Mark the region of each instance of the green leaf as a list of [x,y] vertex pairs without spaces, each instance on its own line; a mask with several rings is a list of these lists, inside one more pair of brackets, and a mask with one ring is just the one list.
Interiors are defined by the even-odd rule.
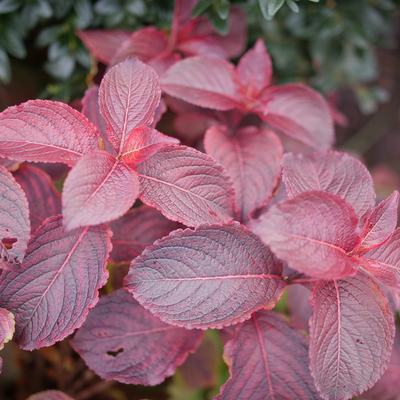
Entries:
[[75,24],[76,28],[81,29],[85,29],[89,27],[94,17],[91,2],[88,0],[80,0],[76,2],[75,1],[74,7],[76,14]]
[[100,0],[95,4],[94,8],[95,10],[98,14],[108,16],[109,14],[113,14],[117,13],[122,10],[121,9],[121,5],[117,1],[113,0]]
[[309,1],[317,3],[320,1],[318,0],[309,0]]
[[26,56],[26,50],[23,42],[21,37],[19,36],[18,32],[12,29],[8,29],[3,31],[0,37],[0,45],[10,54],[17,58],[22,59]]
[[258,0],[259,6],[260,9],[264,18],[265,19],[269,21],[270,20],[272,20],[273,16],[271,16],[268,12],[267,7],[268,3],[267,5],[268,0]]
[[11,12],[17,10],[21,3],[20,0],[1,0],[0,3],[0,14],[3,14]]
[[220,17],[217,12],[213,12],[209,14],[209,18],[211,23],[218,33],[222,35],[226,35],[228,30],[228,24],[229,18],[225,19],[220,18]]
[[36,9],[35,10],[38,15],[43,18],[49,18],[51,17],[53,13],[52,9],[49,4],[46,0],[37,0],[36,7]]
[[0,49],[0,81],[5,84],[9,83],[11,79],[11,70],[10,65],[9,58],[6,52],[1,48]]
[[267,1],[268,5],[267,7],[268,13],[269,15],[274,16],[278,10],[282,7],[285,1],[286,0],[269,0]]
[[55,26],[49,27],[48,28],[44,28],[38,35],[36,39],[35,44],[38,48],[41,48],[49,45],[59,37],[63,32],[62,27],[59,25]]
[[131,0],[125,7],[128,12],[136,16],[143,17],[147,12],[147,8],[145,3],[141,0]]
[[296,13],[300,12],[299,11],[299,8],[297,4],[292,0],[286,0],[286,3],[291,10]]
[[196,17],[200,15],[208,8],[213,4],[213,0],[200,0],[194,7],[192,11],[191,16],[192,18]]
[[75,64],[75,60],[68,55],[64,55],[66,56],[61,57],[55,61],[46,63],[44,68],[50,75],[61,80],[65,80],[69,78],[74,70]]
[[214,0],[214,5],[218,14],[221,19],[226,20],[229,16],[230,4],[229,0]]

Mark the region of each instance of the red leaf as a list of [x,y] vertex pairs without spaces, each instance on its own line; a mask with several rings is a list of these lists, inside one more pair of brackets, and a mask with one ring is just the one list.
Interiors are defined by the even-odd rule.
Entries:
[[202,55],[206,56],[226,59],[227,57],[226,53],[220,45],[210,37],[197,36],[193,36],[179,42],[176,47],[176,50],[181,51],[185,56],[190,57],[198,55]]
[[160,210],[167,218],[180,222],[188,226],[194,226],[204,223],[223,223],[231,220],[233,212],[234,192],[233,185],[225,169],[212,158],[194,149],[183,146],[170,145],[163,148],[137,166],[140,184],[140,199],[145,203]]
[[112,245],[113,243],[113,250],[110,256],[110,262],[115,263],[130,262],[141,253],[147,246],[151,246],[155,240],[159,239],[167,235],[173,230],[178,228],[178,224],[165,218],[160,212],[153,208],[145,206],[133,209],[120,218],[108,224],[113,232]]
[[300,284],[293,284],[286,287],[286,293],[287,295],[286,299],[290,317],[291,319],[291,323],[293,326],[293,322],[300,326],[308,332],[308,321],[312,314],[312,309],[310,305],[308,300],[310,295],[310,290],[304,286]]
[[285,285],[281,277],[282,265],[254,234],[238,223],[224,225],[203,225],[194,230],[187,229],[174,231],[168,236],[157,241],[132,262],[129,273],[125,279],[125,286],[141,304],[164,322],[191,329],[221,328],[248,319],[253,312],[261,308],[269,309],[273,308],[282,295]]
[[33,395],[28,398],[27,400],[75,400],[70,397],[64,393],[56,390],[47,390],[49,391],[44,391]]
[[139,185],[136,171],[124,163],[102,150],[98,150],[83,157],[71,171],[65,181],[63,189],[62,198],[64,222],[67,231],[81,226],[92,225],[110,221],[119,217],[131,208],[137,197],[139,190]]
[[361,396],[357,397],[362,400],[400,400],[400,367],[393,365],[389,365],[382,377],[372,388],[365,392]]
[[273,400],[312,399],[319,399],[308,368],[308,357],[305,339],[300,330],[291,328],[286,321],[284,316],[275,312],[259,311],[252,315],[252,319],[243,323],[238,329],[234,338],[224,346],[224,359],[229,367],[231,377],[221,388],[221,394],[214,400],[233,399],[250,400],[269,399]]
[[347,255],[359,241],[357,230],[358,219],[349,203],[337,196],[326,192],[318,191],[310,191],[301,194],[294,198],[279,203],[271,207],[269,211],[261,216],[259,220],[252,223],[252,228],[278,257],[288,262],[290,267],[313,277],[327,279],[333,279],[355,275],[358,270],[358,262]]
[[106,268],[108,255],[111,250],[111,231],[104,225],[81,228],[65,233],[62,223],[62,216],[53,216],[46,220],[30,240],[25,258],[21,268],[17,270],[4,271],[0,277],[0,307],[4,307],[15,315],[16,323],[16,330],[14,338],[20,348],[27,350],[31,350],[46,346],[50,346],[56,342],[64,339],[83,323],[86,318],[89,308],[93,307],[98,301],[98,290],[106,283],[108,276]]
[[326,101],[319,93],[308,87],[298,84],[287,84],[285,85],[273,87],[265,91],[260,99],[262,103],[266,104],[267,115],[259,115],[273,127],[317,150],[329,150],[334,142],[334,129],[332,117]]
[[[15,263],[19,263],[23,260],[30,234],[29,207],[25,194],[21,187],[15,180],[11,173],[7,171],[4,167],[0,166],[0,256],[0,268],[7,268],[6,262]],[[16,239],[11,248],[7,249],[2,242],[5,239]]]
[[240,85],[242,89],[242,93],[250,98],[256,98],[263,90],[269,86],[272,74],[272,63],[269,55],[266,51],[263,39],[259,38],[254,47],[247,52],[240,60],[237,67],[237,74]]
[[174,96],[193,104],[204,107],[220,110],[227,110],[242,106],[238,97],[238,87],[235,81],[235,69],[232,64],[224,60],[211,57],[201,56],[195,56],[183,60],[176,63],[166,72],[161,81],[163,89],[169,95]]
[[373,211],[366,221],[361,233],[360,242],[357,246],[356,250],[359,254],[366,251],[380,246],[388,241],[396,229],[398,212],[399,195],[399,191],[395,191],[390,197],[379,204]]
[[303,192],[311,190],[321,190],[333,193],[348,201],[353,207],[359,218],[372,211],[375,205],[375,193],[371,176],[365,166],[359,161],[345,153],[337,152],[317,152],[305,156],[301,155],[285,154],[282,159],[283,173],[283,179],[287,188],[287,193],[289,197],[294,197]]
[[97,139],[98,133],[92,123],[80,113],[63,103],[44,100],[32,100],[17,106],[10,107],[0,114],[0,156],[22,161],[47,162],[63,162],[69,165],[74,165],[83,154],[90,152],[99,148]]
[[0,165],[6,168],[7,170],[12,172],[17,170],[19,167],[20,163],[16,161],[7,159],[5,158],[0,158]]
[[137,59],[129,59],[111,68],[104,77],[101,83],[99,91],[99,101],[101,113],[107,122],[107,135],[111,144],[118,154],[122,151],[131,131],[136,128],[151,124],[154,118],[154,113],[160,101],[161,92],[158,77],[154,70]]
[[196,330],[192,331],[165,324],[138,304],[129,293],[121,288],[111,294],[101,298],[98,304],[89,314],[87,320],[71,342],[74,348],[82,357],[90,368],[104,379],[114,379],[127,384],[155,385],[160,383],[167,377],[173,374],[176,367],[182,364],[188,355],[189,351],[194,351],[200,343],[203,332]]
[[82,99],[82,114],[84,115],[95,125],[103,140],[105,139],[108,141],[106,134],[107,123],[104,119],[100,112],[99,102],[98,97],[99,87],[96,85],[86,90],[83,98]]
[[241,221],[246,221],[256,209],[266,204],[278,183],[281,171],[280,162],[283,154],[283,150],[279,138],[272,132],[265,129],[260,131],[258,128],[250,126],[237,130],[234,135],[229,134],[228,130],[225,126],[218,127],[214,126],[207,131],[204,141],[206,152],[213,157],[225,167],[233,180],[236,196],[236,209],[240,216]]
[[147,158],[152,155],[158,150],[168,144],[179,144],[179,140],[175,138],[165,135],[155,129],[147,127],[141,127],[133,130],[130,135],[122,152],[121,158],[127,163],[137,164],[143,161]]
[[[5,309],[1,308],[0,309],[0,351],[4,346],[4,344],[11,340],[13,337],[15,330],[15,322],[14,315],[10,312]],[[0,373],[2,369],[2,360],[0,357]]]
[[29,205],[29,212],[31,228],[31,233],[34,233],[43,222],[47,218],[51,216],[61,214],[61,197],[50,178],[43,170],[31,165],[22,165],[16,173],[14,173],[14,177],[26,194]]
[[372,387],[388,366],[395,332],[395,328],[392,314],[388,310],[388,301],[377,285],[372,279],[363,274],[359,274],[355,277],[336,281],[319,281],[314,284],[310,301],[313,308],[313,315],[310,320],[310,368],[317,388],[324,399],[330,400],[349,399]]
[[124,31],[118,30],[105,30],[87,30],[86,31],[78,30],[76,32],[77,36],[82,40],[85,45],[89,50],[98,60],[107,65],[109,64],[119,46],[126,40],[128,40],[131,34],[132,33]]

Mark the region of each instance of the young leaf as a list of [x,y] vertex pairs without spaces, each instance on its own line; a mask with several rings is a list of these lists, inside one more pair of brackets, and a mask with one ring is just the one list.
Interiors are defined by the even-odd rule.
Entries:
[[77,30],[76,33],[78,37],[82,40],[85,45],[89,50],[98,60],[107,65],[109,64],[114,55],[116,51],[123,42],[129,39],[131,33],[129,32],[118,30],[88,30],[84,31],[80,30]]
[[139,208],[132,209],[120,218],[108,224],[113,232],[112,242],[113,248],[109,261],[113,263],[130,262],[141,253],[147,246],[151,246],[155,241],[167,235],[173,230],[179,228],[178,224],[165,218],[160,212],[153,208],[144,205]]
[[125,279],[125,286],[141,304],[164,322],[191,329],[221,328],[248,319],[253,312],[261,308],[269,309],[273,308],[282,295],[285,285],[281,277],[282,265],[254,234],[238,223],[234,222],[226,225],[203,225],[194,230],[189,229],[173,231],[169,236],[157,241],[132,262],[129,273]]
[[254,47],[247,52],[240,60],[237,67],[237,74],[240,85],[242,89],[242,93],[250,98],[256,98],[263,90],[269,86],[272,75],[272,63],[269,55],[266,51],[263,39],[259,38]]
[[38,393],[37,393],[29,397],[27,400],[75,400],[70,397],[64,393],[56,390],[47,390],[49,391],[45,391]]
[[334,129],[332,117],[327,103],[319,93],[308,87],[298,84],[284,84],[286,85],[272,87],[264,91],[264,92],[258,100],[266,105],[267,113],[260,112],[260,117],[264,119],[268,124],[289,136],[317,150],[330,150],[334,141]]
[[22,165],[14,175],[14,177],[26,194],[29,205],[29,212],[31,228],[31,233],[34,233],[43,222],[47,218],[51,216],[61,214],[61,197],[50,178],[43,170],[31,165]]
[[105,380],[113,379],[128,384],[155,385],[160,383],[167,377],[173,375],[176,367],[182,364],[190,352],[195,350],[201,342],[202,332],[198,330],[188,330],[165,324],[146,310],[125,290],[119,289],[111,294],[101,298],[98,304],[90,313],[85,323],[79,330],[71,343],[74,348],[82,357],[90,368]]
[[342,277],[355,275],[358,270],[358,262],[347,255],[355,247],[359,240],[357,229],[358,219],[353,209],[349,203],[337,196],[330,193],[319,191],[309,191],[298,195],[297,197],[280,202],[272,207],[256,221],[251,224],[253,231],[258,234],[277,256],[287,262],[290,267],[313,277],[327,279],[337,279]]
[[[14,315],[10,312],[5,309],[1,308],[0,309],[0,351],[4,346],[4,344],[11,340],[15,331],[15,322]],[[0,373],[2,369],[2,360],[0,357]]]
[[355,277],[343,279],[338,281],[317,281],[313,287],[310,303],[313,308],[313,314],[310,320],[310,369],[320,395],[327,400],[349,399],[372,387],[384,372],[388,365],[392,348],[395,330],[393,317],[388,308],[388,301],[375,282],[367,276],[361,273]]
[[397,224],[399,192],[395,191],[390,197],[379,204],[373,211],[366,221],[361,233],[360,241],[355,250],[359,253],[367,251],[380,246],[389,240],[396,228]]
[[234,338],[224,346],[224,360],[228,364],[230,372],[230,379],[221,388],[221,394],[214,400],[224,400],[238,399],[245,400],[268,399],[319,399],[308,366],[309,362],[306,341],[300,330],[291,328],[286,321],[284,316],[275,312],[261,310],[253,314],[251,319],[240,325]]
[[65,181],[62,196],[64,223],[67,230],[88,225],[95,225],[118,218],[131,208],[137,197],[139,190],[139,185],[136,171],[123,162],[118,160],[103,150],[98,150],[84,156],[71,171]]
[[109,229],[103,225],[81,228],[65,233],[62,223],[62,215],[49,217],[35,233],[28,245],[28,249],[22,266],[19,270],[4,271],[0,277],[0,307],[4,307],[15,315],[16,327],[14,338],[20,348],[27,350],[31,350],[46,346],[50,346],[56,342],[64,339],[83,323],[86,318],[89,308],[93,307],[98,301],[98,290],[106,283],[108,275],[106,268],[106,263],[111,247],[110,239],[111,233]]
[[283,174],[283,179],[287,188],[287,193],[289,197],[294,197],[303,192],[311,190],[321,190],[333,193],[348,201],[353,207],[359,218],[361,218],[372,211],[375,205],[375,193],[372,178],[365,166],[359,161],[345,153],[337,152],[317,152],[304,156],[300,154],[296,155],[290,153],[284,155],[282,160]]
[[133,59],[129,59],[111,68],[101,81],[99,92],[99,97],[100,111],[107,123],[107,135],[111,144],[118,154],[122,151],[130,133],[133,129],[151,124],[154,118],[154,112],[160,101],[161,92],[158,77],[154,70],[137,59]]
[[94,125],[84,116],[64,103],[45,100],[32,100],[20,105],[7,108],[0,116],[0,156],[22,161],[45,162],[62,162],[72,166],[85,154],[99,148],[97,138],[98,134]]
[[238,94],[238,87],[235,81],[235,70],[233,65],[225,60],[203,56],[196,56],[187,58],[174,64],[161,79],[163,90],[168,94],[196,105],[203,107],[221,110],[228,110],[241,106]]
[[141,163],[137,165],[140,185],[140,199],[145,203],[160,210],[167,218],[180,222],[188,226],[194,226],[204,223],[222,223],[230,221],[233,213],[234,193],[233,185],[225,169],[212,158],[192,148],[174,145],[170,145],[161,149]]
[[266,129],[262,130],[251,126],[239,129],[232,136],[225,126],[213,126],[206,133],[204,140],[204,145],[207,153],[213,157],[225,167],[233,180],[236,196],[236,209],[240,216],[240,221],[246,221],[256,209],[266,204],[278,183],[281,171],[280,162],[284,152],[279,139],[273,132]]
[[[0,166],[0,266],[5,269],[8,265],[3,262],[19,263],[23,260],[30,234],[29,208],[27,199],[24,192],[19,184],[15,180],[11,173],[7,171],[4,167]],[[3,242],[8,239],[17,239],[10,249],[6,249]]]
[[131,164],[136,164],[141,162],[153,154],[158,150],[168,144],[179,144],[179,140],[175,138],[165,135],[155,129],[147,127],[141,127],[133,130],[130,135],[122,152],[121,158],[122,158],[124,162]]

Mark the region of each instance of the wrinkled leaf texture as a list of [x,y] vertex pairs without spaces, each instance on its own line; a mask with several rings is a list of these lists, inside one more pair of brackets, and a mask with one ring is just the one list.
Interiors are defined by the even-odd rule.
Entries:
[[13,313],[16,318],[16,328],[14,339],[20,348],[27,350],[31,350],[46,346],[50,346],[56,342],[62,340],[70,334],[84,322],[88,312],[98,301],[98,290],[106,283],[108,276],[106,268],[106,263],[111,247],[111,231],[104,225],[81,228],[65,233],[62,223],[62,215],[49,217],[35,233],[29,242],[27,252],[21,268],[13,271],[5,271],[0,277],[0,305]]
[[98,304],[90,313],[86,321],[77,333],[71,343],[74,348],[82,357],[91,369],[104,379],[114,379],[127,384],[155,385],[160,383],[167,377],[173,374],[176,367],[182,364],[188,355],[189,351],[194,351],[200,343],[202,336],[202,332],[198,330],[188,330],[165,324],[146,310],[125,290],[119,289],[111,294],[101,298]]
[[251,319],[240,325],[234,338],[224,346],[224,360],[228,364],[230,372],[230,379],[221,388],[221,393],[214,400],[232,399],[251,400],[260,400],[269,399],[273,400],[312,399],[319,399],[308,366],[308,350],[305,337],[299,329],[291,328],[286,321],[284,316],[275,312],[260,310],[252,315]]
[[38,393],[37,393],[29,397],[27,400],[75,400],[71,398],[71,397],[60,391],[54,390],[47,390],[49,391],[45,391]]
[[320,395],[327,400],[349,399],[372,387],[385,371],[388,365],[392,349],[395,331],[393,316],[388,309],[388,301],[375,282],[367,276],[361,273],[355,277],[330,281],[317,281],[313,287],[310,303],[313,308],[313,314],[309,321],[310,331],[310,369]]
[[250,318],[251,313],[261,308],[272,309],[282,295],[285,285],[281,277],[282,265],[269,250],[257,237],[237,222],[224,225],[203,225],[194,230],[176,230],[166,237],[157,241],[132,262],[129,272],[124,282],[125,286],[141,304],[164,322],[190,329],[195,328],[220,328],[240,322]]

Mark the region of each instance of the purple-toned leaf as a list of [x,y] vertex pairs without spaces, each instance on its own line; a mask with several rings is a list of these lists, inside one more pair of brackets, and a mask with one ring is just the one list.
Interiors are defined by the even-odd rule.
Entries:
[[173,122],[174,130],[177,136],[183,140],[185,144],[195,144],[203,136],[207,129],[213,126],[219,125],[219,122],[214,118],[210,116],[201,114],[199,113],[194,112],[190,113],[183,113],[176,116]]
[[253,312],[261,308],[269,309],[273,308],[282,295],[285,284],[281,277],[282,265],[257,237],[237,222],[224,225],[203,225],[194,230],[189,229],[174,231],[168,236],[157,241],[132,262],[129,273],[125,280],[125,286],[143,306],[165,322],[190,329],[222,328],[248,319]]
[[86,90],[83,98],[82,99],[82,114],[84,115],[95,125],[103,140],[107,138],[106,133],[107,123],[104,119],[100,112],[98,97],[99,97],[99,87],[96,85]]
[[334,127],[332,117],[327,103],[319,93],[308,87],[298,84],[286,84],[281,86],[277,86],[267,89],[262,95],[261,102],[266,105],[267,114],[260,116],[272,126],[285,134],[298,140],[317,150],[330,150],[334,141]]
[[146,310],[125,290],[119,289],[111,294],[101,298],[98,304],[89,314],[87,320],[71,342],[74,348],[82,357],[90,368],[104,379],[114,379],[127,384],[156,385],[174,373],[176,367],[182,364],[190,351],[194,351],[200,343],[203,332],[196,330],[188,330],[165,324]]
[[102,150],[98,150],[84,156],[70,172],[64,184],[62,198],[64,221],[67,230],[88,225],[95,225],[118,218],[131,208],[137,197],[139,190],[139,186],[137,174],[131,167]]
[[337,152],[316,152],[306,156],[290,154],[285,154],[282,159],[283,173],[283,179],[287,188],[287,193],[289,197],[294,197],[303,192],[311,190],[321,190],[333,193],[348,201],[353,207],[359,218],[372,211],[375,205],[375,194],[372,179],[367,169],[361,162],[345,153]]
[[63,392],[55,390],[47,390],[49,391],[44,391],[33,395],[28,398],[27,400],[74,400]]
[[133,129],[143,126],[151,124],[154,118],[154,113],[160,101],[161,91],[159,84],[158,76],[152,68],[138,60],[129,58],[128,60],[120,63],[109,70],[102,80],[99,91],[99,99],[100,111],[107,123],[107,134],[109,141],[119,155],[124,147],[129,135]]
[[235,78],[235,69],[232,64],[224,60],[216,58],[203,56],[190,57],[176,63],[169,69],[161,80],[163,90],[168,94],[198,106],[221,110],[228,110],[241,106],[238,94],[238,87]]
[[164,99],[161,99],[159,104],[155,110],[153,123],[149,125],[150,127],[155,128],[157,124],[161,119],[164,113],[167,112],[167,107],[165,103]]
[[395,191],[390,197],[379,204],[373,211],[366,221],[362,230],[359,244],[355,250],[359,253],[364,252],[380,246],[389,240],[396,228],[397,224],[398,211],[399,195],[399,191]]
[[61,196],[55,187],[51,179],[43,170],[31,165],[22,165],[16,173],[14,173],[14,177],[26,194],[29,205],[29,213],[31,228],[31,233],[34,233],[43,222],[47,218],[51,216],[61,214]]
[[235,324],[237,325],[229,325],[231,326],[224,327],[220,330],[219,331],[221,338],[222,342],[225,344],[234,337],[234,333],[239,324]]
[[286,289],[287,297],[286,296],[287,305],[291,319],[291,323],[293,323],[293,318],[295,323],[300,326],[308,332],[308,321],[312,314],[312,309],[309,303],[310,290],[306,287],[300,284],[287,285]]
[[359,240],[357,228],[358,219],[350,204],[339,197],[330,193],[319,191],[312,191],[299,194],[296,198],[280,202],[272,207],[256,221],[251,224],[252,229],[271,249],[277,256],[287,262],[290,267],[313,277],[327,279],[335,279],[356,274],[358,270],[358,262],[347,255],[355,247]]
[[119,46],[131,36],[131,33],[129,32],[118,30],[87,30],[85,31],[79,30],[75,32],[89,50],[98,60],[107,65],[109,64]]
[[174,64],[182,59],[182,56],[178,53],[171,53],[167,51],[165,51],[161,53],[156,57],[148,62],[148,66],[149,64],[154,70],[160,78],[165,75],[165,74],[170,67]]
[[238,329],[235,337],[224,346],[224,360],[228,364],[231,378],[221,388],[221,393],[214,400],[232,399],[251,400],[271,399],[280,400],[305,399],[319,399],[308,366],[308,357],[306,341],[300,330],[291,328],[286,321],[284,316],[275,312],[259,311],[252,315],[251,319],[243,323]]
[[4,307],[15,315],[16,327],[14,338],[20,348],[27,350],[31,350],[46,346],[50,346],[56,342],[64,339],[83,323],[86,318],[89,308],[93,307],[98,301],[98,290],[107,282],[108,274],[106,267],[108,255],[111,250],[111,231],[104,225],[76,229],[66,234],[62,222],[62,215],[49,217],[35,233],[28,245],[28,249],[22,266],[19,270],[4,271],[0,277],[0,307]]
[[240,60],[237,67],[237,74],[243,95],[249,98],[255,98],[270,84],[272,73],[272,63],[269,55],[266,51],[263,39],[259,38],[254,47],[247,52]]
[[0,158],[0,165],[6,168],[7,170],[12,172],[17,170],[19,167],[20,163],[16,161],[7,159],[5,158]]
[[133,130],[130,135],[122,152],[121,158],[127,163],[132,164],[140,163],[153,154],[158,150],[168,144],[179,144],[179,140],[175,138],[165,135],[155,129],[147,127],[141,127]]
[[175,145],[170,145],[161,149],[141,163],[137,165],[140,184],[140,199],[146,204],[158,209],[169,219],[177,221],[189,226],[196,226],[202,223],[222,223],[230,221],[233,213],[234,193],[233,184],[225,169],[212,158],[192,148]]
[[173,230],[178,228],[178,224],[165,218],[158,210],[144,205],[142,207],[133,209],[120,218],[108,224],[113,232],[112,244],[114,249],[110,255],[110,262],[115,263],[130,262],[136,257],[141,254],[146,247],[151,245],[157,240],[167,235]]
[[[4,344],[11,340],[14,334],[15,330],[15,322],[14,315],[10,312],[5,309],[1,308],[0,309],[0,351],[4,346]],[[0,374],[2,370],[2,360],[0,357]]]
[[[19,184],[15,180],[11,173],[7,171],[4,167],[0,166],[0,268],[7,268],[6,262],[15,263],[19,263],[23,260],[30,234],[29,208],[27,199],[24,192]],[[7,249],[5,244],[9,244],[10,238],[12,241],[12,247]]]
[[393,316],[388,309],[388,301],[375,282],[367,276],[361,273],[355,277],[343,279],[338,281],[319,281],[314,284],[310,301],[313,308],[313,314],[310,320],[310,370],[320,394],[325,400],[349,399],[372,387],[385,371],[388,365],[392,348],[395,331]]
[[265,129],[260,131],[257,127],[250,126],[237,130],[233,135],[229,133],[228,128],[223,126],[218,127],[214,126],[207,131],[204,141],[206,152],[213,157],[225,167],[233,180],[236,196],[236,209],[239,214],[241,221],[246,221],[256,209],[262,207],[268,201],[277,185],[281,171],[280,162],[283,154],[283,150],[279,139],[273,132]]
[[400,366],[389,365],[387,369],[380,380],[370,389],[362,394],[358,398],[361,400],[400,400]]
[[20,105],[7,108],[0,116],[0,156],[22,161],[45,162],[63,162],[69,165],[73,165],[80,159],[83,154],[90,152],[99,148],[98,143],[98,134],[94,125],[84,116],[64,103],[45,100],[32,100]]
[[213,39],[211,37],[193,36],[179,42],[176,47],[176,50],[181,51],[186,57],[190,57],[200,55],[219,58],[226,59],[228,58],[226,53],[222,47]]

